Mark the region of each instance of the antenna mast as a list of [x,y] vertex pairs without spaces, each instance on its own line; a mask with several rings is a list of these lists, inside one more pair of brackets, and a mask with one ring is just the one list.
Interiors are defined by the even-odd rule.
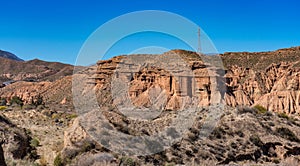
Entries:
[[200,41],[201,34],[200,27],[198,27],[198,51],[197,49],[198,54],[201,54],[202,51],[201,46],[201,39]]

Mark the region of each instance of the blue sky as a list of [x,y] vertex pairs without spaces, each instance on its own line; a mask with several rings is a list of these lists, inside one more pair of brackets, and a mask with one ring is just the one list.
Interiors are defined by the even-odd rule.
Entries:
[[[106,22],[116,17],[129,12],[144,10],[162,10],[172,12],[187,18],[199,25],[207,34],[211,39],[219,52],[238,51],[265,51],[294,46],[300,46],[300,12],[299,8],[300,4],[297,0],[280,0],[276,1],[268,0],[254,0],[250,1],[242,0],[208,0],[204,1],[198,0],[187,0],[183,1],[169,0],[153,0],[149,1],[137,0],[90,1],[86,0],[61,1],[57,0],[48,1],[26,0],[15,0],[5,1],[1,0],[0,29],[0,49],[9,51],[26,60],[37,58],[49,61],[58,61],[66,63],[74,64],[81,47],[90,34],[94,32],[97,28]],[[146,34],[129,37],[118,46],[109,52],[107,56],[129,53],[137,49],[136,44],[138,45],[137,38],[145,40],[144,45],[159,45],[163,39],[166,41],[163,47],[188,49],[186,45],[178,43],[176,40],[166,35],[152,34]],[[123,28],[127,28],[125,24]]]

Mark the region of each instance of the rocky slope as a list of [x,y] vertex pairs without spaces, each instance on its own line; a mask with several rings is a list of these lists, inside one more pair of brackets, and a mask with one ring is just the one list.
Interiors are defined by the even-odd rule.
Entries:
[[[296,166],[300,164],[299,152],[300,146],[300,121],[279,116],[271,112],[260,112],[259,110],[245,107],[237,109],[226,108],[222,116],[217,125],[208,138],[202,139],[199,137],[205,120],[205,112],[208,110],[202,110],[195,118],[194,125],[185,133],[180,141],[161,152],[152,155],[140,156],[123,155],[109,150],[102,144],[94,140],[79,123],[80,119],[76,120],[73,125],[65,133],[64,148],[61,152],[60,157],[63,162],[69,161],[69,165],[173,165],[177,164],[186,165],[224,165],[228,164],[235,165],[283,165]],[[126,119],[114,111],[109,113],[114,119],[109,122],[114,123],[114,130],[132,135],[139,135],[140,131],[148,131],[142,133],[149,135],[156,134],[155,130],[149,130],[143,123],[135,120]],[[157,120],[155,125],[159,125],[158,121],[167,121],[168,116],[160,116]],[[83,118],[93,118],[87,115]],[[112,148],[117,145],[111,144]]]

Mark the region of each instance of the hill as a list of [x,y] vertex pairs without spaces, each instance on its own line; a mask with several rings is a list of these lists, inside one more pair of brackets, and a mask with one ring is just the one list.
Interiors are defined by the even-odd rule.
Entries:
[[283,62],[286,62],[293,63],[297,66],[300,66],[300,46],[296,47],[295,47],[280,49],[275,51],[261,52],[230,52],[219,55],[222,57],[224,65],[228,67],[235,65],[245,68],[251,68],[252,70],[261,71],[265,70],[267,67],[273,63],[276,64]]
[[37,59],[29,61],[17,61],[5,58],[0,58],[0,81],[4,82],[5,81],[11,80],[18,81],[26,80],[33,81],[46,81],[44,80],[52,81],[56,80],[65,76],[73,74],[73,66],[71,65],[55,62],[48,62],[42,61]]
[[1,57],[13,60],[20,61],[25,61],[21,59],[15,55],[9,52],[0,50],[0,57]]

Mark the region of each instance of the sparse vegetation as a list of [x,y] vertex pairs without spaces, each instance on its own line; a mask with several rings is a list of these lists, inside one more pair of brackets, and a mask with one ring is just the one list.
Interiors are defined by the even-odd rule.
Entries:
[[0,106],[0,111],[2,111],[8,108],[5,106]]
[[121,160],[121,164],[123,164],[123,166],[136,166],[136,164],[134,160],[135,159],[133,159],[129,157],[122,157]]
[[96,146],[94,144],[89,142],[85,142],[83,146],[82,147],[81,153],[82,152],[87,152],[94,148]]
[[259,147],[260,147],[264,144],[263,143],[259,137],[258,135],[251,135],[250,137],[250,141],[255,145]]
[[39,140],[37,138],[33,138],[32,140],[31,138],[30,145],[30,146],[35,148],[39,146],[40,144]]
[[59,154],[55,157],[54,162],[54,166],[64,166],[63,160],[61,156],[61,154]]
[[[94,125],[94,114],[87,114],[82,118],[91,119],[92,128],[85,128],[84,123],[80,123],[81,119],[71,120],[77,117],[72,105],[71,80],[62,78],[58,84],[57,81],[41,83],[36,78],[36,82],[25,82],[26,87],[19,91],[18,86],[23,87],[23,81],[17,82],[3,89],[8,91],[6,97],[10,100],[10,94],[16,94],[21,95],[11,100],[14,106],[7,105],[9,109],[0,113],[13,122],[2,128],[4,132],[15,125],[26,129],[29,136],[25,141],[28,151],[23,159],[44,165],[62,166],[67,165],[105,165],[100,162],[110,165],[134,166],[139,165],[204,165],[231,164],[241,165],[249,162],[254,165],[280,164],[283,159],[289,156],[298,155],[298,144],[292,142],[298,142],[299,125],[297,121],[293,123],[293,114],[298,112],[298,107],[290,107],[288,114],[281,114],[277,116],[274,112],[286,111],[288,102],[283,103],[284,107],[279,107],[271,105],[269,111],[262,105],[251,105],[259,100],[263,103],[267,103],[270,98],[265,96],[277,82],[268,76],[268,72],[256,73],[244,68],[231,71],[239,73],[228,74],[230,88],[229,101],[233,107],[237,105],[238,111],[230,107],[224,107],[224,112],[219,119],[213,119],[215,123],[205,123],[211,118],[205,115],[210,113],[206,106],[198,110],[193,118],[193,126],[183,134],[178,134],[177,130],[167,130],[166,135],[158,136],[159,140],[137,142],[134,137],[151,136],[164,132],[165,127],[173,124],[173,119],[182,113],[175,108],[181,105],[186,105],[193,101],[186,100],[182,104],[184,96],[180,96],[172,86],[177,82],[169,78],[166,85],[171,85],[167,90],[172,92],[167,94],[170,100],[167,106],[175,110],[164,110],[161,115],[150,121],[127,117],[117,110],[110,92],[112,86],[106,83],[111,78],[107,75],[114,68],[115,62],[108,61],[105,67],[108,71],[101,75],[101,81],[90,82],[104,86],[95,86],[99,104],[105,108],[103,114],[107,121],[100,126],[105,130],[99,134],[109,137],[96,144],[90,134],[95,132],[98,125]],[[126,144],[118,145],[118,141],[110,141],[109,129],[131,137],[129,140],[138,144],[128,143],[133,148],[142,148],[139,143],[145,144],[148,151],[163,150],[159,153],[143,156],[114,153],[112,149],[121,147]],[[206,65],[198,61],[200,55],[182,51],[176,51],[183,54],[183,59],[193,63],[192,71],[205,75],[206,71],[202,71]],[[151,94],[146,89],[157,85],[156,78],[152,79],[160,71],[153,71],[150,76],[149,83],[143,85],[143,96],[137,100],[131,100],[137,102],[146,101],[147,94]],[[211,94],[210,86],[212,79],[200,80],[203,87],[199,93],[199,100],[210,98]],[[254,55],[246,65],[258,67],[257,63],[270,63],[261,60],[260,56]],[[209,138],[204,139],[198,135],[208,129],[207,124],[214,128]],[[175,138],[176,142],[168,147],[165,143],[162,147],[160,142],[164,143],[165,139]],[[41,95],[30,97],[22,94],[24,91],[34,95],[36,91],[43,92],[44,99]],[[27,103],[22,110],[15,106],[21,103]],[[92,71],[100,69],[96,65],[88,70]],[[137,81],[136,87],[132,86],[134,90],[139,89],[140,85]],[[285,100],[285,93],[278,100]],[[2,109],[6,108],[7,103],[3,102]],[[236,55],[243,58],[249,54]],[[244,91],[245,93],[234,93],[238,90]],[[17,89],[18,93],[9,93]],[[126,138],[120,137],[120,143]],[[188,79],[189,84],[195,82]],[[164,78],[163,72],[159,77]],[[11,136],[9,132],[4,136]],[[233,61],[240,62],[239,58]],[[24,102],[19,97],[23,96]],[[160,80],[158,84],[164,84]],[[285,108],[282,111],[277,108]],[[58,156],[49,155],[54,153]],[[286,78],[290,79],[291,74]],[[160,94],[160,91],[154,92]],[[238,70],[246,70],[241,72]]]
[[78,115],[74,114],[70,114],[66,115],[66,118],[69,119],[74,119],[78,117]]
[[44,105],[45,104],[43,98],[39,93],[34,99],[32,96],[31,101],[31,105],[35,106],[36,108],[41,105]]
[[259,114],[266,114],[267,113],[267,109],[264,107],[260,105],[255,105],[254,107],[257,111]]
[[22,108],[24,104],[24,102],[21,98],[17,96],[13,96],[11,99],[10,103],[11,105],[16,104],[20,106]]
[[281,127],[276,129],[276,133],[283,138],[287,139],[294,142],[300,142],[299,138],[289,129],[284,127]]
[[224,136],[226,132],[225,131],[222,127],[216,127],[212,133],[211,136],[217,138],[217,139],[221,139],[223,136],[223,134]]
[[280,113],[277,115],[281,118],[287,119],[288,121],[289,117],[286,113]]

